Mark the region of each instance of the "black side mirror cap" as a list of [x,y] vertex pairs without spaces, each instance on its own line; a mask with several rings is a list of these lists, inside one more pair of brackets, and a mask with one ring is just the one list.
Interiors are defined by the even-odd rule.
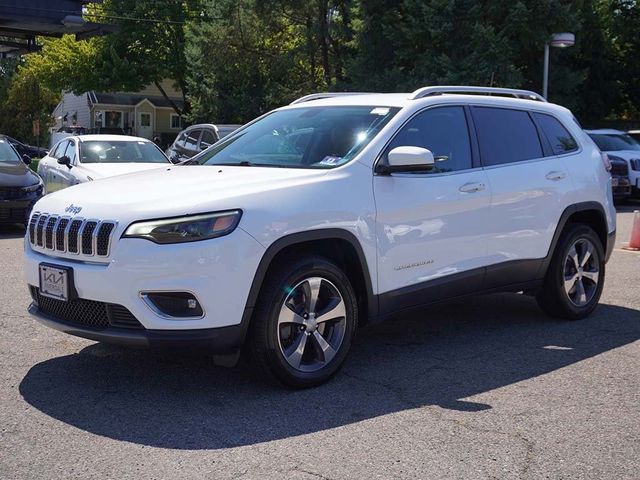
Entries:
[[72,168],[71,161],[69,157],[65,155],[65,156],[60,157],[57,161],[58,164],[65,165],[70,169]]
[[32,163],[32,160],[30,156],[26,154],[25,154],[21,156],[24,163],[28,166]]

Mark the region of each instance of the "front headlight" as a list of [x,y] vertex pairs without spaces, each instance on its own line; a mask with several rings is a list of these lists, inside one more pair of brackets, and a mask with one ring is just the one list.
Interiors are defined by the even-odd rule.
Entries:
[[239,210],[227,211],[207,214],[193,215],[183,217],[137,222],[130,225],[122,237],[133,238],[144,238],[159,244],[168,244],[190,242],[216,238],[230,234],[237,226],[243,213]]
[[39,179],[38,183],[26,187],[22,187],[22,191],[26,193],[30,193],[38,191],[38,190],[43,188],[43,183],[41,179]]

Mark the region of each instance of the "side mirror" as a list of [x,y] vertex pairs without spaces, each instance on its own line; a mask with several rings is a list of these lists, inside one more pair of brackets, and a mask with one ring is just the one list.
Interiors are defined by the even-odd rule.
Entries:
[[68,169],[71,169],[72,168],[71,161],[69,157],[65,155],[65,156],[60,157],[57,161],[58,164],[62,165],[66,165]]
[[412,146],[402,146],[392,149],[388,154],[388,165],[378,165],[377,173],[385,174],[389,174],[397,172],[422,172],[431,170],[433,168],[435,161],[433,153],[429,150],[424,148]]
[[29,155],[25,154],[21,156],[24,163],[28,166],[31,165],[32,161],[31,157]]

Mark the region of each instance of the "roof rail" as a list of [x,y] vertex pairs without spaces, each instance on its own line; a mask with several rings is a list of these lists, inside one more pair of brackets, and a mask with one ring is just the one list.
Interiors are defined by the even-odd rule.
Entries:
[[308,102],[309,101],[342,96],[367,95],[371,92],[324,92],[322,93],[316,93],[307,95],[299,98],[290,103],[291,105]]
[[448,94],[482,94],[504,96],[512,96],[516,98],[541,101],[546,102],[547,100],[539,94],[532,91],[516,89],[472,86],[434,86],[430,87],[423,87],[413,92],[408,98],[411,100],[437,95]]

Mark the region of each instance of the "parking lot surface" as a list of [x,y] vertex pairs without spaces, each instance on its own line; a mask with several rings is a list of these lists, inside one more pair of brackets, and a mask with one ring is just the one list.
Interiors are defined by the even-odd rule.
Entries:
[[[245,364],[232,370],[213,366],[208,358],[156,354],[101,345],[50,330],[31,319],[25,311],[30,301],[21,271],[23,229],[0,226],[0,478],[115,478],[266,479],[466,478],[635,479],[640,478],[640,254],[615,249],[607,268],[607,279],[601,304],[590,318],[576,322],[555,321],[543,316],[532,298],[515,294],[491,295],[442,304],[361,331],[343,371],[330,383],[308,391],[289,391],[263,384]],[[618,246],[629,239],[633,206],[621,208],[618,217]]]

